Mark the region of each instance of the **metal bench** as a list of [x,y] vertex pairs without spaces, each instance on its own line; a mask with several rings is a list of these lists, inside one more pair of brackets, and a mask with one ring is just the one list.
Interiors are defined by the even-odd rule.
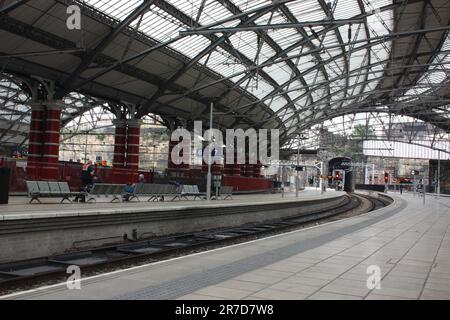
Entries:
[[220,194],[219,196],[222,200],[226,200],[228,198],[232,199],[233,186],[222,186],[220,189]]
[[133,192],[130,196],[129,201],[136,198],[139,202],[141,197],[149,197],[147,201],[159,201],[165,196],[173,196],[172,201],[181,196],[179,189],[177,186],[169,184],[138,184]]
[[158,191],[158,197],[164,199],[165,196],[169,196],[169,197],[173,196],[174,197],[170,200],[173,201],[178,198],[179,199],[181,199],[181,188],[171,184],[162,184],[164,185],[160,185],[160,189]]
[[182,186],[181,195],[179,195],[187,200],[189,198],[186,198],[190,196],[194,197],[194,201],[197,198],[201,199],[206,196],[206,193],[201,193],[197,185],[184,185]]
[[113,199],[109,202],[114,202],[114,200],[118,200],[120,203],[122,200],[122,196],[125,192],[124,193],[125,185],[123,184],[94,184],[89,192],[85,192],[84,194],[86,198],[86,201],[89,202],[93,200],[96,201],[96,198],[99,198],[103,196],[106,198],[112,196],[113,196]]
[[79,193],[75,192],[71,192],[69,186],[67,182],[35,181],[26,181],[27,189],[28,191],[28,195],[31,199],[29,203],[31,203],[35,200],[41,203],[40,198],[55,198],[62,197],[61,204],[66,200],[72,202],[69,197],[78,195]]

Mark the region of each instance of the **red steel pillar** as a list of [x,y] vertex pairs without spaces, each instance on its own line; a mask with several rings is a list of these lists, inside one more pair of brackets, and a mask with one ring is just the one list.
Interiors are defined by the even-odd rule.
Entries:
[[[172,153],[173,149],[182,141],[176,141],[170,140],[169,142],[168,157],[168,169],[172,171],[184,172],[188,171],[190,167],[190,163],[184,163],[177,164],[173,162]],[[179,151],[179,156],[182,158],[184,154],[184,150],[182,149],[180,150]]]
[[112,122],[115,126],[115,140],[114,144],[113,167],[115,168],[124,168],[125,164],[126,152],[126,124],[125,120],[117,119]]
[[172,152],[174,148],[178,143],[177,141],[169,140],[168,157],[168,168],[171,169],[175,169],[179,167],[179,166],[174,163],[172,159]]
[[261,172],[262,168],[262,164],[258,159],[257,164],[254,165],[254,173],[253,171],[254,177],[261,178],[262,176]]
[[226,155],[227,151],[224,147],[223,151],[224,167],[223,173],[226,175],[233,175],[233,172],[234,164],[227,163],[227,160]]
[[140,138],[140,134],[141,120],[137,119],[131,119],[127,121],[127,142],[126,153],[127,151],[126,160],[126,165],[127,169],[130,169],[136,172],[136,175],[139,168],[139,154]]
[[44,134],[43,121],[45,114],[45,110],[43,105],[39,103],[33,103],[31,106],[31,112],[30,127],[28,148],[27,169],[27,174],[29,179],[36,180],[40,180],[40,169],[42,154],[42,138]]
[[29,143],[29,153],[27,167],[27,174],[30,179],[41,180],[58,180],[59,174],[59,170],[58,166],[61,120],[61,103],[54,101],[34,103],[32,106]]
[[238,159],[237,152],[235,149],[234,154],[234,158],[233,171],[233,175],[236,176],[241,176],[242,170],[241,171],[242,165],[243,164],[238,164]]

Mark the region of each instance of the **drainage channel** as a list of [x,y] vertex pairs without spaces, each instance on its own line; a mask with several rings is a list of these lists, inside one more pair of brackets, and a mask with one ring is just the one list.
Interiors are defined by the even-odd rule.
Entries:
[[[73,265],[79,266],[85,270],[122,262],[138,261],[144,258],[148,261],[157,260],[174,254],[178,254],[200,248],[207,248],[213,245],[226,244],[233,241],[272,233],[304,224],[308,222],[320,220],[350,211],[358,207],[361,203],[361,199],[353,195],[349,195],[348,200],[343,205],[327,211],[319,211],[305,215],[296,216],[276,221],[247,226],[206,231],[159,239],[141,241],[90,250],[64,254],[50,257],[19,262],[0,264],[0,287],[8,287],[17,283],[27,283],[41,278],[66,274],[67,267]],[[376,199],[365,196],[371,200],[375,207],[384,203],[380,201],[375,205]]]

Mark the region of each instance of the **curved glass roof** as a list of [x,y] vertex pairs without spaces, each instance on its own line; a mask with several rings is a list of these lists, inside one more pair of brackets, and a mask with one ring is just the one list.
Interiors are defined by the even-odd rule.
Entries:
[[[362,98],[359,94],[373,90],[382,75],[390,50],[390,40],[368,46],[368,39],[385,35],[391,31],[393,26],[392,10],[376,11],[393,2],[389,0],[364,0],[361,8],[359,0],[348,0],[334,1],[331,7],[321,0],[287,1],[283,9],[268,10],[248,25],[232,15],[273,5],[273,1],[166,0],[168,1],[156,1],[140,19],[136,19],[130,26],[161,42],[165,42],[178,36],[180,31],[214,25],[211,29],[236,27],[240,25],[259,26],[300,22],[315,22],[332,18],[336,20],[345,19],[354,19],[355,23],[326,26],[316,26],[296,28],[266,29],[226,33],[232,48],[231,52],[220,46],[209,55],[203,57],[199,62],[225,77],[230,77],[235,83],[244,78],[249,80],[239,82],[241,87],[246,89],[270,106],[284,122],[293,125],[296,117],[309,116],[310,107],[317,109],[328,108],[331,101],[333,109],[348,105]],[[172,43],[167,46],[192,59],[210,44],[212,36],[221,37],[222,33],[211,33],[202,35],[190,35]],[[86,0],[87,4],[119,20],[125,19],[142,1],[128,1]],[[256,75],[246,72],[252,65],[268,65],[257,69]],[[182,16],[174,16],[170,6],[180,12]],[[283,61],[271,64],[275,57],[283,57]],[[244,56],[246,61],[236,58],[237,54]],[[299,115],[298,110],[306,110]]]
[[[450,58],[450,39],[448,33],[448,20],[450,5],[447,1],[435,0],[438,10],[431,10],[430,3],[421,6],[421,1],[378,0],[201,0],[72,0],[82,6],[88,6],[116,21],[107,26],[113,29],[126,22],[127,27],[163,44],[160,48],[178,52],[182,63],[205,67],[219,77],[213,81],[196,81],[190,88],[177,84],[183,98],[192,93],[202,96],[206,89],[228,80],[251,98],[242,102],[238,91],[228,95],[224,87],[213,87],[217,94],[232,114],[252,116],[256,126],[263,127],[269,123],[282,129],[282,143],[289,146],[300,133],[337,116],[342,117],[344,123],[359,113],[381,112],[411,116],[444,128],[450,128],[448,81]],[[26,97],[13,82],[4,80],[0,88],[7,88],[0,101],[6,106],[4,112],[12,122],[27,110]],[[77,93],[70,93],[63,98],[69,107],[64,111],[68,122],[96,106],[102,106],[105,102]],[[157,102],[163,105],[171,95],[176,97],[167,104],[177,100],[180,93],[163,86],[152,96],[146,97],[145,105]],[[143,70],[166,80],[171,75],[185,72],[189,69],[174,65],[166,70],[165,77],[156,70]],[[253,110],[262,104],[272,112],[259,118]],[[97,29],[99,40],[108,39],[109,28],[103,34]],[[440,28],[439,33],[428,33],[427,28]],[[101,45],[97,55],[105,51]],[[114,41],[112,37],[106,47]]]
[[379,112],[370,112],[351,115],[345,115],[327,120],[320,124],[314,126],[295,138],[290,140],[284,148],[293,150],[302,149],[315,149],[332,146],[337,143],[345,143],[350,140],[370,140],[393,141],[435,146],[438,145],[447,145],[450,140],[450,133],[438,129],[431,124],[411,117]]

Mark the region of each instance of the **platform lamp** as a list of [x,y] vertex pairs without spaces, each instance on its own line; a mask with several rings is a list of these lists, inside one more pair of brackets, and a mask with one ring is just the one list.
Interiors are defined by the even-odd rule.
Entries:
[[[208,201],[211,200],[211,181],[212,177],[211,172],[211,149],[208,153],[208,169],[207,176],[206,197]],[[210,106],[210,127],[209,125],[210,130],[210,134],[209,141],[215,143],[215,138],[216,137],[212,136],[213,122],[214,102],[214,99],[211,99]]]
[[152,145],[153,149],[153,175],[155,172],[157,160],[156,157],[156,149],[157,145],[155,143]]
[[[206,196],[207,200],[211,200],[211,176],[212,178],[211,171],[211,152],[209,152],[208,159],[208,166],[207,181],[207,185]],[[209,126],[211,134],[212,136],[213,123],[214,105],[214,101],[219,98],[210,98],[210,126]],[[237,118],[242,117],[247,117],[251,115],[239,115],[233,114],[233,117]],[[230,113],[228,112],[219,112],[215,114],[218,115],[230,115]],[[211,136],[210,135],[209,140],[210,141],[215,142],[215,137]],[[222,148],[227,146],[223,145],[222,144]]]
[[296,169],[296,184],[295,182],[296,194],[297,199],[299,195],[299,165],[300,149],[300,145],[302,140],[307,140],[307,139],[304,134],[305,133],[302,133],[298,135],[297,150]]

